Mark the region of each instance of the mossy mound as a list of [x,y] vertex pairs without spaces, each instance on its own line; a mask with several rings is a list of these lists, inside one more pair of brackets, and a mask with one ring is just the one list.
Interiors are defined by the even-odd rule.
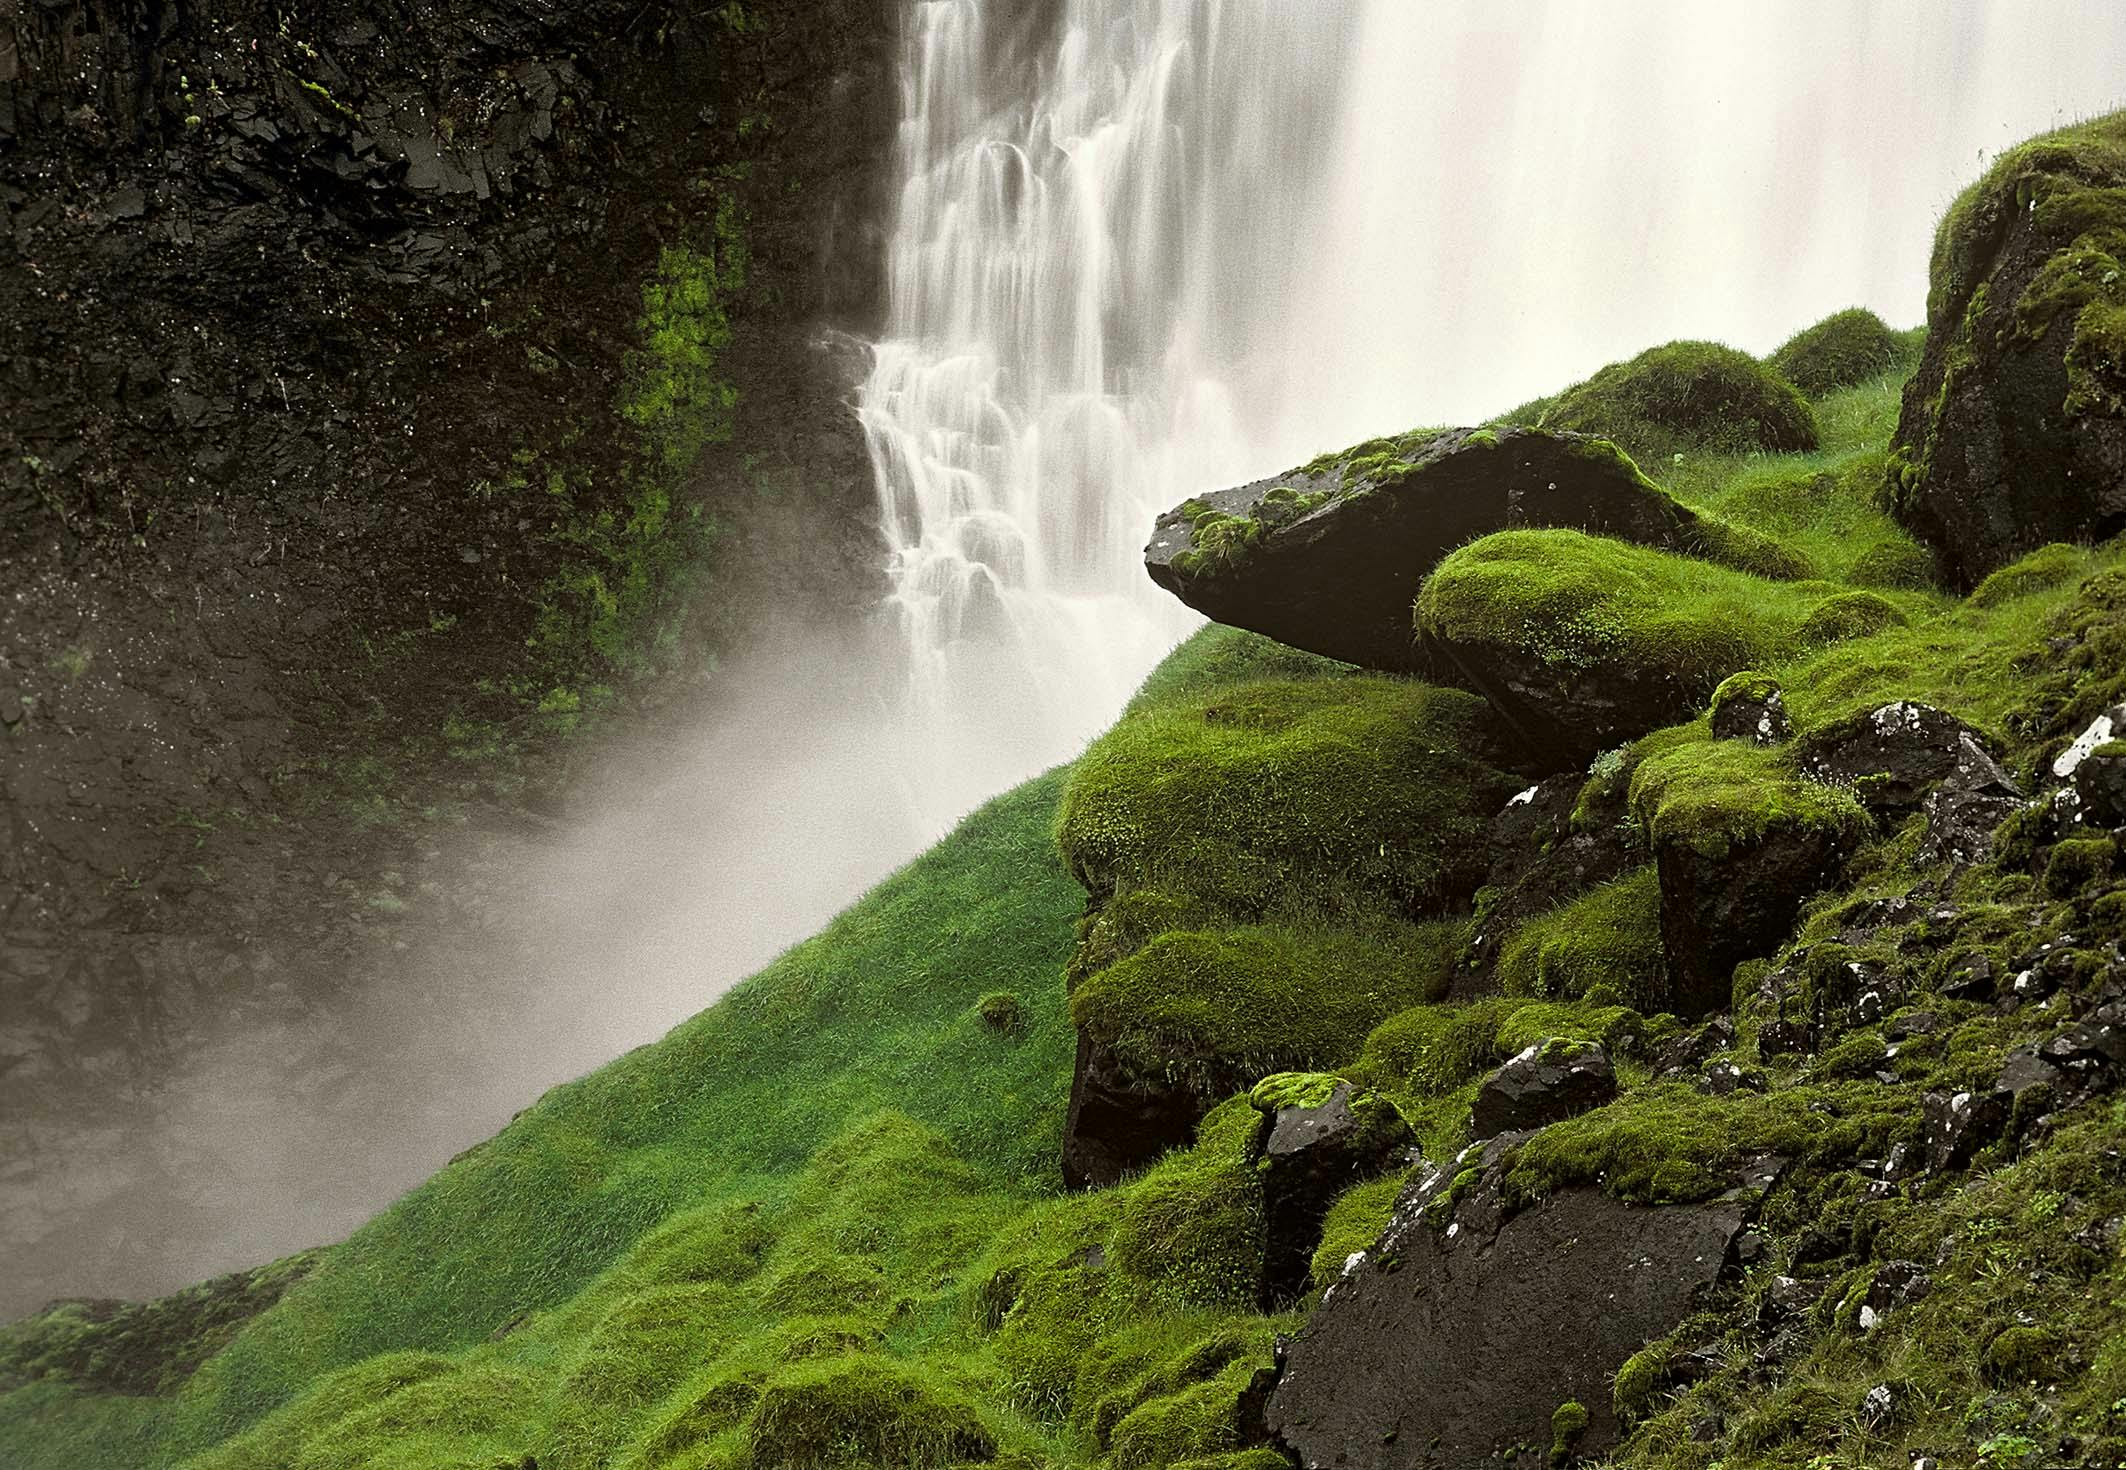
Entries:
[[1752,356],[1717,343],[1685,340],[1653,348],[1628,361],[1607,366],[1585,381],[1561,393],[1541,415],[1542,428],[1597,434],[1615,441],[1641,459],[1663,459],[1676,450],[1703,450],[1791,452],[1816,449],[1820,438],[1814,414],[1795,386]]
[[1839,311],[1794,335],[1766,359],[1767,365],[1811,399],[1838,388],[1850,386],[1911,364],[1904,337],[1890,329],[1876,314],[1862,307]]
[[960,1462],[983,1462],[995,1458],[995,1443],[971,1401],[942,1389],[941,1376],[870,1355],[852,1355],[796,1365],[766,1383],[745,1431],[750,1466],[758,1470],[823,1470],[827,1467],[893,1465],[918,1470]]
[[1511,718],[1524,739],[1557,762],[1577,761],[1696,712],[1728,674],[1776,660],[1813,641],[1829,641],[1870,620],[1818,612],[1852,596],[1826,584],[1773,582],[1695,560],[1565,531],[1504,532],[1467,546],[1444,561],[1418,597],[1415,613],[1418,631]]
[[1368,1032],[1390,1013],[1442,996],[1462,935],[1459,925],[1439,923],[1374,934],[1256,927],[1217,932],[1163,933],[1135,955],[1085,980],[1071,997],[1071,1013],[1086,1038],[1111,1052],[1127,1071],[1144,1078],[1182,1079],[1204,1095],[1223,1095],[1270,1073],[1332,1067],[1355,1058]]
[[1492,765],[1500,748],[1483,701],[1458,691],[1374,677],[1310,682],[1269,682],[1237,686],[1212,697],[1129,717],[1090,748],[1072,772],[1056,824],[1058,841],[1072,872],[1096,899],[1143,887],[1194,897],[1236,922],[1288,914],[1319,918],[1418,915],[1452,903],[1473,889],[1481,860],[1475,842],[1512,783]]

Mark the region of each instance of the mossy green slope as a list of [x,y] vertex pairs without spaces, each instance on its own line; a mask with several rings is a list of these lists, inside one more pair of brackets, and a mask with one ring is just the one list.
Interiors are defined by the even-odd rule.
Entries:
[[1644,463],[1682,449],[1786,452],[1812,450],[1818,446],[1818,427],[1808,403],[1788,380],[1747,354],[1714,342],[1678,341],[1653,348],[1628,361],[1607,366],[1585,381],[1561,392],[1540,411],[1537,427],[1594,433],[1616,441]]

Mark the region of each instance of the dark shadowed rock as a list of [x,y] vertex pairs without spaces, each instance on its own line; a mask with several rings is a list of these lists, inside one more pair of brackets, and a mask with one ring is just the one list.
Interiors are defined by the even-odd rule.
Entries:
[[1889,473],[1893,508],[1901,523],[1935,550],[1946,579],[1965,589],[2020,555],[2050,542],[2101,539],[2126,523],[2126,294],[2112,251],[2126,220],[2126,174],[2118,148],[2126,118],[2114,115],[2012,149],[1952,207],[1936,239],[1924,358],[1905,390]]
[[1410,672],[1424,666],[1412,635],[1411,606],[1424,577],[1452,549],[1494,531],[1528,527],[1581,529],[1664,549],[1695,550],[1698,518],[1649,481],[1610,442],[1584,435],[1515,428],[1450,430],[1376,441],[1279,476],[1200,497],[1159,516],[1145,554],[1147,570],[1158,584],[1214,620],[1260,632],[1287,644],[1371,668]]
[[1408,1158],[1414,1135],[1398,1110],[1386,1097],[1327,1074],[1278,1074],[1257,1085],[1250,1098],[1265,1117],[1257,1147],[1266,1221],[1264,1301],[1267,1306],[1289,1301],[1306,1289],[1314,1250],[1320,1245],[1324,1219],[1335,1198],[1352,1184],[1381,1173]]
[[1929,1167],[1938,1170],[1959,1169],[1967,1165],[1975,1154],[2001,1134],[2010,1116],[2014,1096],[2003,1088],[1980,1092],[1929,1092],[1923,1102],[1923,1143]]
[[1501,1066],[1484,1081],[1472,1106],[1471,1131],[1476,1138],[1492,1138],[1502,1133],[1532,1130],[1605,1104],[1616,1096],[1618,1084],[1607,1052],[1598,1045],[1554,1039],[1529,1047]]
[[[1597,1457],[1618,1439],[1610,1380],[1630,1355],[1675,1326],[1718,1278],[1755,1205],[1753,1192],[1692,1207],[1631,1207],[1590,1188],[1571,1188],[1519,1213],[1510,1213],[1502,1183],[1516,1137],[1509,1135],[1405,1192],[1379,1242],[1345,1272],[1291,1343],[1268,1412],[1269,1428],[1305,1465],[1366,1470],[1457,1470],[1496,1466],[1502,1448],[1551,1444],[1553,1412],[1573,1400],[1589,1411],[1575,1448]],[[1471,1168],[1483,1170],[1481,1180],[1456,1190]]]
[[2022,795],[2012,776],[1997,761],[1984,736],[1956,716],[1924,704],[1899,700],[1809,735],[1795,757],[1800,771],[1816,779],[1850,788],[1869,811],[1898,818],[1918,808],[1930,791],[1948,781],[1961,793],[2013,800]]
[[1129,1074],[1106,1049],[1080,1034],[1063,1140],[1062,1171],[1067,1188],[1106,1188],[1171,1149],[1190,1143],[1209,1105],[1196,1090],[1182,1083],[1164,1084],[1146,1082]]
[[1688,841],[1656,842],[1656,857],[1661,893],[1661,928],[1676,1014],[1687,1017],[1702,1016],[1730,1006],[1733,970],[1741,961],[1772,954],[1790,934],[1804,902],[1832,882],[1843,868],[1848,846],[1842,834],[1831,828],[1799,824],[1769,825],[1751,841],[1735,843],[1724,852],[1708,852]]
[[1600,821],[1584,832],[1575,828],[1572,818],[1586,777],[1577,771],[1550,778],[1515,795],[1493,820],[1486,837],[1490,857],[1476,931],[1458,964],[1450,998],[1463,1000],[1491,992],[1502,944],[1523,922],[1547,912],[1588,889],[1616,878],[1646,859],[1621,821]]

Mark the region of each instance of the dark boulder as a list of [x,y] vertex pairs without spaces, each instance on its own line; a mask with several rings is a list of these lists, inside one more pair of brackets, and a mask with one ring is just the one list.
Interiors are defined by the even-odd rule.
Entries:
[[1062,1172],[1067,1188],[1106,1188],[1170,1150],[1193,1142],[1197,1126],[1211,1106],[1196,1089],[1183,1082],[1150,1082],[1129,1072],[1109,1050],[1080,1033],[1063,1139]]
[[1965,590],[2027,551],[2051,542],[2100,539],[2126,526],[2126,276],[2121,273],[2117,239],[2126,222],[2126,172],[2119,146],[2126,133],[2126,114],[2115,114],[2026,143],[2008,152],[1952,206],[1937,237],[1932,267],[1926,348],[1919,370],[1906,386],[1890,467],[1889,487],[1897,519],[1936,551],[1944,577]]
[[1968,1164],[1977,1152],[2000,1136],[2010,1119],[2014,1096],[2004,1088],[1979,1092],[1929,1092],[1923,1102],[1923,1143],[1928,1165],[1935,1170],[1957,1170]]
[[1413,637],[1410,608],[1427,573],[1454,548],[1494,531],[1534,527],[1575,528],[1665,549],[1700,550],[1700,520],[1650,481],[1613,444],[1590,436],[1516,428],[1451,430],[1376,441],[1278,476],[1192,500],[1159,516],[1145,554],[1147,571],[1158,584],[1215,621],[1253,630],[1293,646],[1371,668],[1408,672],[1427,667]]
[[1700,1017],[1729,1007],[1734,969],[1742,961],[1771,954],[1788,938],[1805,900],[1831,883],[1841,871],[1851,843],[1848,835],[1829,823],[1770,821],[1746,840],[1730,843],[1723,852],[1688,840],[1655,840],[1661,896],[1661,929],[1672,991],[1672,1007],[1679,1016]]
[[1606,1104],[1617,1095],[1616,1077],[1607,1052],[1599,1045],[1554,1039],[1526,1048],[1492,1073],[1483,1083],[1472,1106],[1471,1133],[1477,1139],[1535,1129]]
[[2126,825],[2126,705],[2118,705],[2099,713],[2053,762],[2053,776],[2072,783],[2076,816],[2086,824],[2108,827]]
[[1307,1287],[1313,1253],[1320,1244],[1324,1220],[1334,1199],[1352,1184],[1410,1161],[1414,1134],[1390,1100],[1336,1076],[1288,1072],[1266,1079],[1253,1090],[1250,1100],[1265,1116],[1257,1147],[1258,1169],[1263,1186],[1266,1227],[1264,1305],[1270,1307],[1296,1299]]
[[1677,1325],[1720,1276],[1755,1206],[1752,1191],[1694,1206],[1635,1208],[1588,1187],[1570,1188],[1515,1214],[1503,1182],[1518,1136],[1508,1135],[1406,1190],[1380,1240],[1335,1283],[1287,1349],[1282,1377],[1268,1407],[1268,1426],[1301,1463],[1364,1470],[1461,1470],[1495,1466],[1500,1445],[1551,1445],[1555,1411],[1574,1400],[1587,1409],[1573,1448],[1598,1457],[1619,1438],[1610,1381],[1630,1356]]
[[1646,860],[1623,821],[1611,819],[1590,823],[1584,831],[1575,825],[1574,816],[1586,778],[1576,771],[1548,779],[1513,796],[1493,820],[1486,836],[1490,860],[1483,887],[1476,929],[1457,966],[1449,998],[1463,1001],[1495,990],[1495,972],[1503,944],[1521,924],[1598,885],[1613,880]]
[[1896,701],[1810,734],[1796,753],[1797,768],[1814,779],[1850,788],[1858,800],[1875,815],[1899,818],[1919,808],[1934,788],[1951,782],[1958,793],[2014,801],[2022,795],[2014,779],[1996,759],[1985,736],[1952,714],[1914,701]]

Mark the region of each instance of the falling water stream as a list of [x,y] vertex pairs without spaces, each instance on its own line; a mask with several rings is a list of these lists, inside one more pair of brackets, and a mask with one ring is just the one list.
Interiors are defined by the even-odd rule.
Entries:
[[18,1310],[60,1290],[146,1292],[340,1234],[538,1092],[664,1030],[821,922],[981,800],[1082,748],[1193,620],[1143,576],[1137,556],[1156,510],[1379,432],[1488,416],[1663,339],[1712,336],[1760,353],[1830,310],[1863,303],[1901,327],[1920,320],[1933,222],[1994,151],[2039,130],[2126,102],[2126,5],[2114,0],[1797,0],[1749,5],[1652,0],[913,0],[904,13],[898,204],[889,242],[890,319],[861,399],[892,579],[871,649],[780,646],[731,679],[717,726],[658,732],[651,751],[615,760],[564,832],[480,858],[500,893],[405,957],[387,956],[359,1003],[324,1016],[245,1002],[158,1075],[149,1107],[93,1136],[80,1125],[0,1159],[0,1247],[26,1275],[0,1302]]

